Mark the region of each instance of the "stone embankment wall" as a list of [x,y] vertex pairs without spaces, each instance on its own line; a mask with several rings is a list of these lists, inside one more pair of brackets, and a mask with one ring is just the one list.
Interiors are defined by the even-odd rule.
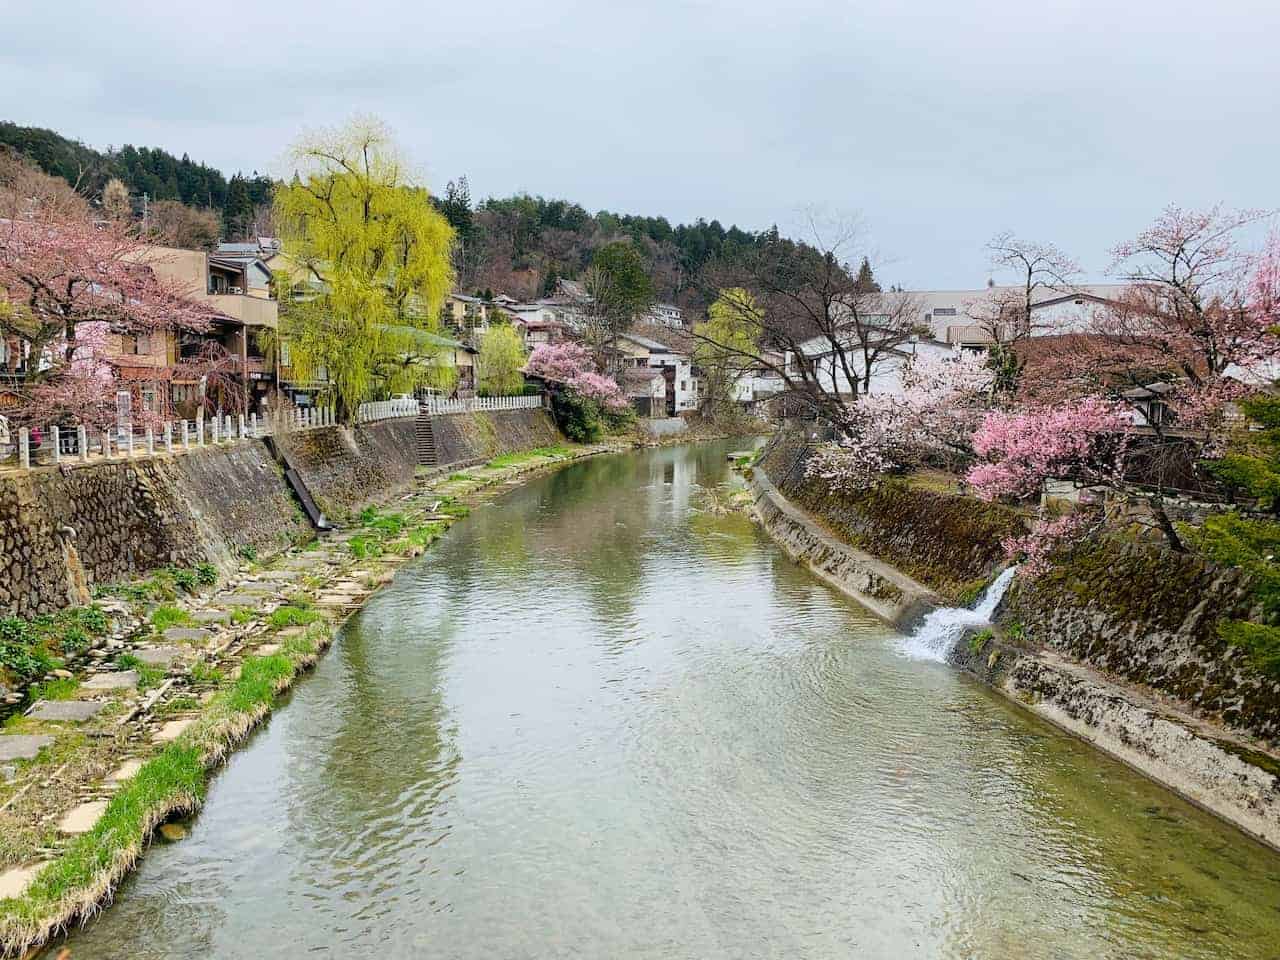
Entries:
[[1111,755],[1275,848],[1280,849],[1280,761],[1172,706],[1131,689],[1119,687],[1088,668],[1044,652],[1027,651],[1003,642],[962,641],[952,652],[951,661],[1040,716]]
[[969,498],[918,488],[905,481],[889,481],[870,491],[854,494],[833,493],[823,481],[804,477],[808,448],[794,433],[776,435],[759,465],[788,500],[800,507],[839,540],[878,558],[951,600],[967,599],[999,570],[1005,561],[1001,541],[1025,532],[1028,520],[1018,511]]
[[295,431],[277,435],[276,444],[306,484],[317,504],[331,518],[342,519],[369,504],[407,491],[412,486],[416,465],[414,418],[397,418],[361,425],[353,429],[337,426]]
[[51,467],[0,477],[0,615],[32,616],[86,601],[91,584],[122,580],[168,564],[189,565],[208,560],[226,568],[241,546],[261,551],[284,548],[308,530],[263,443],[248,441],[229,446],[195,450],[181,455],[98,464]]
[[[267,555],[313,534],[264,440],[253,439],[129,461],[44,467],[0,477],[0,615],[29,617],[88,601],[92,585],[130,579],[166,565],[188,566],[207,561],[229,570],[245,548]],[[402,494],[412,487],[417,463],[413,417],[363,424],[352,430],[334,426],[277,434],[275,441],[328,515],[340,519],[369,504]],[[510,452],[562,443],[564,439],[544,410],[519,410],[435,417],[437,449],[448,455],[442,462],[473,462]]]
[[563,444],[565,440],[547,411],[539,409],[523,409],[434,416],[432,422],[438,465],[455,465],[488,460],[508,453]]
[[1085,664],[1176,698],[1200,714],[1280,746],[1280,682],[1253,669],[1242,651],[1225,642],[1217,633],[1220,621],[1249,615],[1248,585],[1236,571],[1221,569],[1201,558],[1148,544],[1103,537],[1079,546],[1068,555],[1058,557],[1051,571],[1030,582],[1019,582],[1005,599],[998,619],[1007,626],[1016,625],[1030,639]]
[[763,471],[757,470],[752,477],[756,514],[765,528],[793,560],[803,564],[885,620],[904,628],[941,602],[941,598],[928,588],[874,557],[839,540],[786,500],[775,488]]

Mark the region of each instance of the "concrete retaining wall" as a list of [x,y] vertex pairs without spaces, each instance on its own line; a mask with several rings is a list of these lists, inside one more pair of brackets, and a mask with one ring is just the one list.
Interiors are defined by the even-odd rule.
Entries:
[[680,435],[688,431],[688,424],[684,419],[677,417],[660,419],[640,418],[637,422],[640,429],[653,437],[664,437]]

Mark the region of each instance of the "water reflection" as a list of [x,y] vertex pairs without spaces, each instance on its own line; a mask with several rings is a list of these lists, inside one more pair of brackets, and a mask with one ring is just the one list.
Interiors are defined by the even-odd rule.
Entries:
[[153,849],[112,910],[70,942],[75,958],[323,956],[418,957],[887,958],[1272,957],[1280,937],[1280,860],[942,666],[900,658],[888,628],[790,562],[752,525],[707,511],[701,490],[727,480],[726,444],[610,457],[569,466],[478,510],[353,620],[313,678],[217,780],[187,842]]

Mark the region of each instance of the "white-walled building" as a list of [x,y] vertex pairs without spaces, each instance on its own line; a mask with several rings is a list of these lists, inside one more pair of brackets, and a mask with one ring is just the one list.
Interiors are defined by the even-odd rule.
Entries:
[[[929,329],[934,340],[968,349],[984,349],[992,343],[991,331],[980,319],[990,314],[986,308],[996,298],[1022,296],[1022,289],[1014,286],[994,286],[981,289],[908,291],[908,295],[917,309],[921,327]],[[1033,296],[1032,336],[1079,332],[1086,329],[1095,312],[1113,302],[1127,289],[1125,284],[1090,284],[1060,290],[1038,289]]]
[[[862,351],[855,341],[844,347],[844,364],[828,339],[824,336],[804,342],[799,353],[787,352],[786,367],[790,375],[799,378],[801,363],[811,368],[817,381],[825,392],[849,396],[868,394],[902,395],[903,391],[902,370],[916,356],[948,357],[958,355],[959,346],[932,339],[915,337],[881,350],[867,371]],[[844,372],[847,363],[850,373]],[[859,382],[851,384],[851,377]]]
[[674,416],[696,410],[699,402],[697,384],[692,372],[692,359],[690,354],[651,337],[634,333],[619,334],[618,345],[623,370],[640,367],[656,368],[662,372],[665,382],[666,416]]

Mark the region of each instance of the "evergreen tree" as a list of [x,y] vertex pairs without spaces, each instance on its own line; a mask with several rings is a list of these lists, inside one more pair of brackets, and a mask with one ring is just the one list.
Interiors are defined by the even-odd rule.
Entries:
[[881,292],[881,287],[875,279],[868,257],[864,256],[861,263],[855,282],[857,289],[862,292]]
[[254,207],[245,178],[238,173],[229,181],[223,213],[223,220],[229,238],[236,240],[243,239],[253,218]]

